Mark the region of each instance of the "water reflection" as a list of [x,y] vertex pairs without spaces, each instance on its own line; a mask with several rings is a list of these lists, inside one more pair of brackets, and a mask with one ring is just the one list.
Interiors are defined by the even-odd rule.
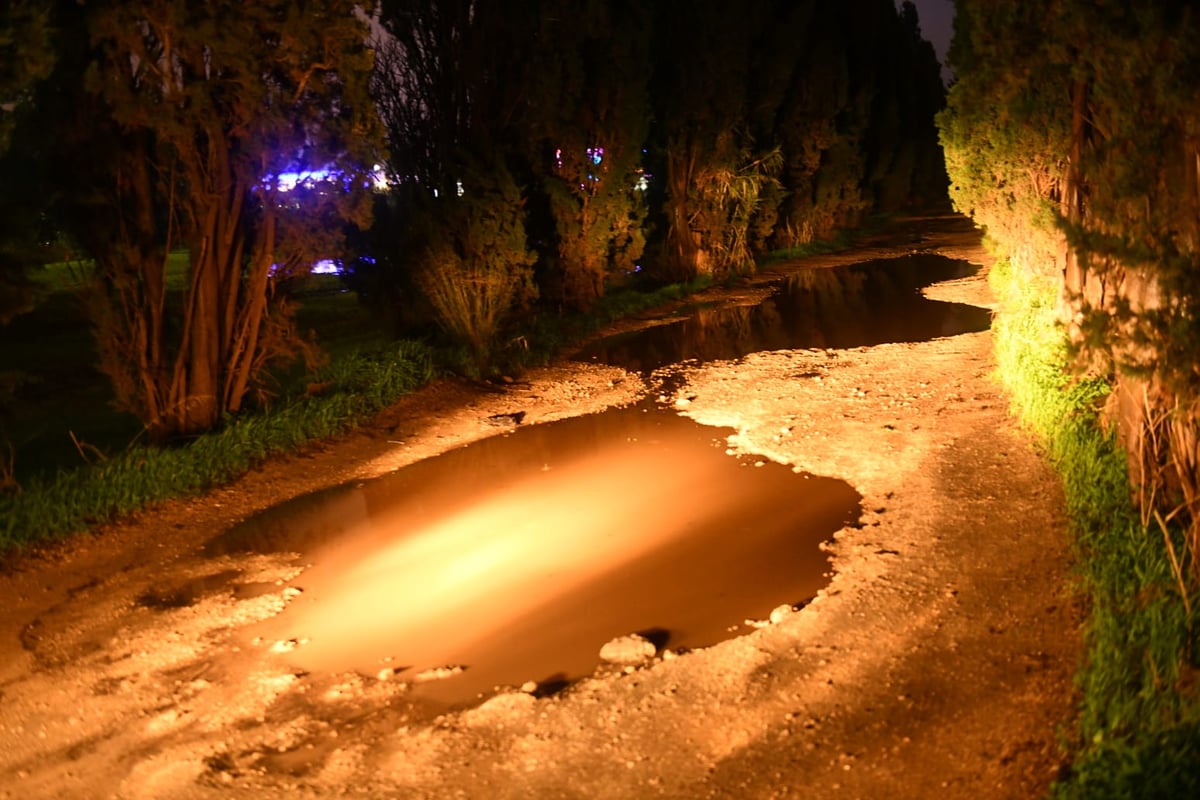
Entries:
[[892,259],[866,262],[843,267],[799,270],[780,283],[777,293],[759,305],[702,309],[686,320],[605,339],[581,352],[578,357],[638,370],[650,370],[689,359],[704,361],[739,358],[752,352],[799,348],[848,348],[894,342],[918,341],[985,330],[990,326],[990,311],[975,306],[926,299],[918,290],[936,282],[970,276],[977,268],[969,263],[926,253]]
[[760,465],[725,454],[724,432],[674,415],[633,407],[523,429],[425,460],[382,479],[326,491],[284,504],[240,525],[210,544],[209,551],[298,550],[314,565],[299,580],[304,592],[263,634],[274,638],[309,640],[289,655],[300,668],[378,671],[384,662],[410,667],[398,679],[444,664],[465,664],[468,671],[448,680],[418,686],[417,695],[442,702],[464,702],[493,687],[557,677],[577,678],[593,670],[603,642],[633,631],[660,629],[674,648],[710,645],[729,635],[727,627],[813,595],[824,584],[827,563],[817,544],[857,517],[859,496],[843,481],[796,474],[781,464]]

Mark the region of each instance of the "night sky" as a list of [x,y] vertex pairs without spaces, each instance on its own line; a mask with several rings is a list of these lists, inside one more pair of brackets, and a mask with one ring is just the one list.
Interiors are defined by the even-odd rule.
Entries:
[[[952,35],[954,11],[954,0],[913,0],[918,12],[922,34],[933,44],[939,60],[945,66],[945,57]],[[944,69],[943,75],[947,74]]]

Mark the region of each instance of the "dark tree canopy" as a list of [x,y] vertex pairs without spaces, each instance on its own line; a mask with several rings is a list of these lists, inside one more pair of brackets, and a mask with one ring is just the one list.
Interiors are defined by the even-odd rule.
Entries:
[[[8,152],[19,120],[25,118],[31,110],[31,99],[37,87],[52,71],[55,60],[49,4],[43,0],[13,0],[0,8],[0,160]],[[54,257],[42,243],[49,237],[37,206],[24,197],[25,188],[38,180],[38,170],[24,159],[6,159],[0,165],[0,324],[29,309],[33,301],[33,292],[27,277],[28,267]]]
[[49,75],[54,65],[55,53],[53,48],[51,18],[49,3],[44,0],[9,0],[0,11],[0,154],[6,150],[16,121],[28,110],[29,101],[38,83]]
[[[228,413],[238,412],[272,360],[292,356],[298,349],[286,308],[272,289],[278,276],[309,263],[337,232],[328,222],[353,218],[365,223],[366,172],[378,157],[375,114],[365,90],[373,59],[365,46],[366,30],[350,2],[186,2],[182,0],[78,5],[66,0],[49,5],[57,57],[54,70],[24,102],[30,106],[13,138],[23,146],[9,153],[10,164],[26,159],[40,165],[45,205],[95,266],[96,283],[87,301],[103,369],[113,381],[119,404],[138,415],[155,439],[211,429]],[[287,170],[332,168],[338,184],[300,204],[285,201],[277,176]],[[182,296],[167,289],[167,255],[185,247],[191,260]]]
[[[519,183],[527,243],[537,257],[534,274],[544,304],[585,309],[604,295],[606,287],[640,270],[667,281],[747,272],[765,249],[800,245],[859,223],[867,214],[939,199],[946,187],[933,118],[945,96],[932,47],[919,38],[915,9],[880,0],[839,3],[774,0],[739,5],[710,0],[645,3],[615,0],[442,3],[434,0],[391,0],[380,5],[381,40],[374,89],[389,134],[391,174],[406,187],[375,244],[390,242],[396,275],[421,273],[423,244],[396,229],[435,237],[440,212],[471,195],[470,174],[502,169]],[[513,264],[525,264],[520,247],[512,251]],[[523,265],[507,279],[524,282]],[[377,263],[363,272],[381,276]]]
[[[519,336],[504,337],[525,311],[589,310],[615,285],[634,280],[722,279],[750,271],[766,250],[800,245],[861,222],[866,215],[936,198],[942,177],[931,117],[943,100],[937,66],[911,5],[898,10],[890,0],[763,0],[749,4],[669,0],[385,0],[368,10],[341,0],[76,3],[72,0],[22,0],[8,6],[0,53],[46,53],[0,73],[3,136],[12,143],[0,174],[38,188],[36,199],[5,198],[12,226],[28,232],[47,219],[94,264],[97,280],[88,302],[101,360],[123,406],[137,413],[157,439],[206,430],[266,393],[268,366],[306,349],[296,336],[277,279],[333,251],[348,232],[358,254],[349,281],[406,327],[434,322],[482,365]],[[335,181],[287,193],[273,178],[289,170],[332,168]],[[184,292],[168,288],[167,254],[182,249],[190,259]],[[35,261],[14,231],[8,230],[0,264]],[[382,162],[392,185],[371,198],[363,170]],[[374,206],[376,224],[363,236],[354,232]]]

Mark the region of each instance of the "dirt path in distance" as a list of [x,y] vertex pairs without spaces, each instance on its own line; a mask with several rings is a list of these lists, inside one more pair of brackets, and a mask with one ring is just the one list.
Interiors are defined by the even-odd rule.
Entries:
[[[1042,796],[1062,765],[1057,734],[1073,712],[1072,676],[1080,656],[1079,611],[1069,591],[1070,555],[1059,482],[1007,413],[1007,402],[992,378],[991,335],[985,332],[923,342],[834,351],[793,349],[691,368],[670,402],[697,421],[734,427],[729,448],[847,481],[863,495],[863,517],[831,542],[833,581],[813,602],[745,636],[671,658],[668,652],[636,669],[603,673],[549,697],[507,690],[477,707],[419,722],[404,712],[405,683],[369,675],[295,673],[270,645],[247,637],[254,624],[280,613],[303,582],[304,565],[285,555],[199,558],[204,543],[261,509],[320,487],[372,477],[498,431],[491,416],[521,410],[529,425],[629,402],[647,390],[640,377],[612,368],[565,363],[532,372],[504,392],[442,381],[399,402],[363,431],[263,466],[232,485],[198,498],[168,503],[41,554],[11,560],[0,582],[0,797],[9,798],[681,798],[1026,798]],[[809,267],[926,250],[987,265],[977,235],[963,219],[910,219],[902,232],[855,252],[807,260]],[[930,297],[986,305],[991,301],[982,275],[930,288]]]

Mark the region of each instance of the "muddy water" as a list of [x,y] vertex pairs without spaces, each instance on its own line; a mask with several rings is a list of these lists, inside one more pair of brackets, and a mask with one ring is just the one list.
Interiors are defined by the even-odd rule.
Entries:
[[842,481],[794,473],[789,467],[727,455],[724,431],[643,405],[517,430],[412,465],[384,478],[299,498],[238,526],[210,544],[209,552],[298,551],[312,566],[296,581],[304,593],[260,635],[303,642],[287,656],[303,670],[355,670],[371,675],[398,668],[395,680],[413,680],[425,670],[445,666],[467,667],[450,679],[416,683],[412,692],[418,700],[460,704],[498,687],[534,680],[551,687],[591,673],[606,640],[641,631],[662,647],[683,648],[714,644],[749,619],[763,618],[781,604],[801,604],[823,586],[828,565],[817,545],[858,516],[859,495]]
[[738,358],[753,352],[797,348],[848,348],[894,342],[920,341],[984,330],[990,326],[990,312],[975,306],[926,299],[919,290],[936,282],[966,277],[977,269],[969,263],[931,254],[915,254],[892,259],[869,261],[843,267],[798,270],[781,280],[774,295],[758,305],[701,308],[688,319],[606,339],[583,351],[576,357],[638,370],[649,370],[690,359],[702,361]]
[[[639,631],[662,648],[685,648],[711,645],[782,604],[800,605],[825,584],[828,565],[818,545],[858,516],[860,497],[843,481],[793,473],[789,467],[734,457],[726,452],[727,430],[703,427],[647,401],[638,406],[517,430],[411,465],[387,477],[298,498],[246,522],[209,544],[209,552],[296,551],[309,566],[296,582],[303,594],[259,632],[264,638],[297,643],[286,655],[299,669],[349,671],[411,682],[413,702],[438,707],[472,702],[496,688],[536,681],[543,687],[558,687],[594,671],[605,641]],[[925,299],[918,290],[934,282],[970,275],[971,265],[937,256],[917,255],[841,268],[795,271],[759,306],[701,309],[687,320],[600,342],[581,356],[644,371],[690,359],[729,359],[760,350],[806,347],[839,348],[924,339],[986,329],[991,319],[986,309]],[[421,676],[443,667],[463,668],[435,681]]]

